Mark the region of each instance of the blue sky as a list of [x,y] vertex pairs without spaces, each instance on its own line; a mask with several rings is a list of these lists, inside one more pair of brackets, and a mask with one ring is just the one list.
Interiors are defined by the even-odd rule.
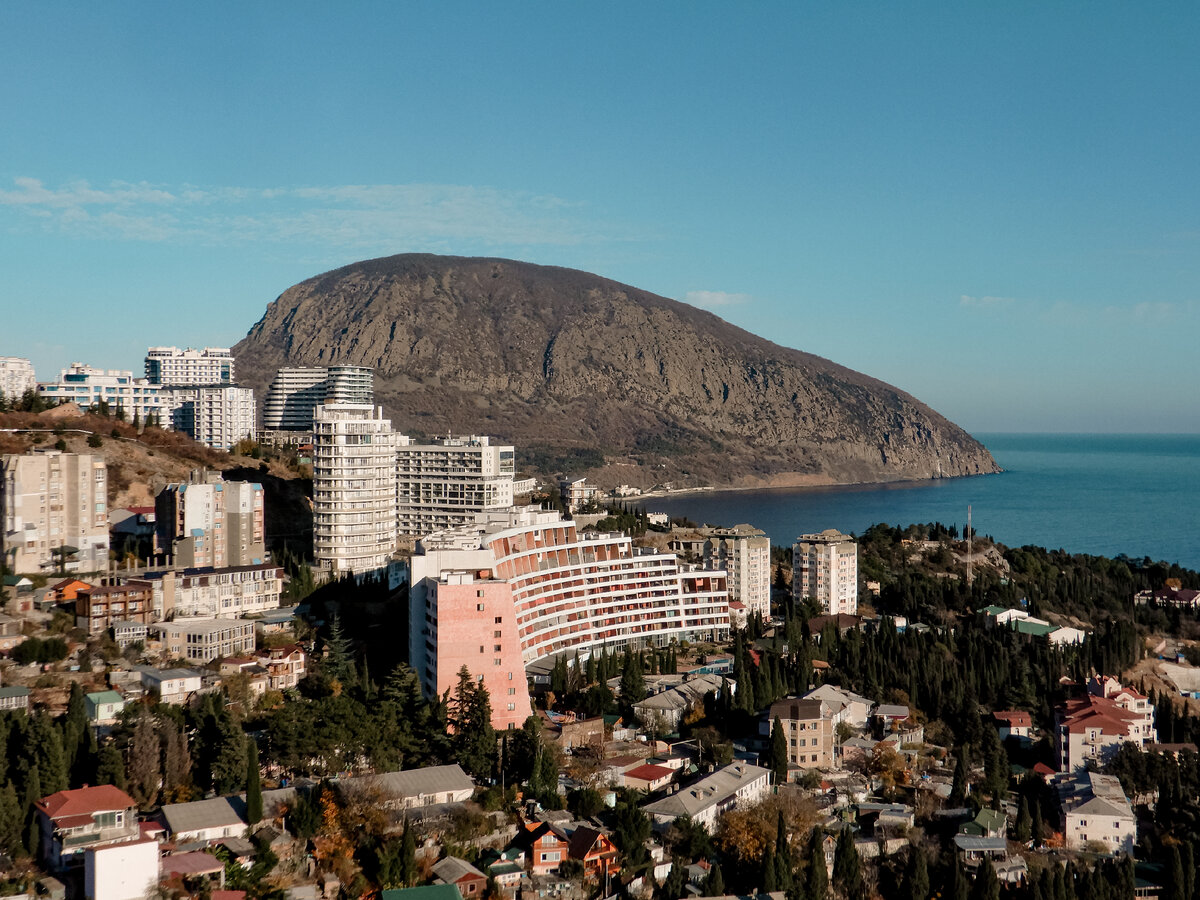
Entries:
[[273,299],[295,281],[358,259],[406,251],[502,256],[581,268],[701,306],[779,343],[818,353],[906,389],[971,431],[1200,431],[1194,359],[1200,334],[1200,8],[1193,4],[437,3],[0,4],[0,354],[31,356],[42,379],[73,360],[138,370],[148,344],[233,345]]

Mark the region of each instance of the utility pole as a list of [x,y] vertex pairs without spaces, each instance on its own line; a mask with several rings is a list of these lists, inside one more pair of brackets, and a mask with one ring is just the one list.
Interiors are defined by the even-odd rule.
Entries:
[[969,503],[968,508],[967,535],[967,584],[970,588],[973,579],[972,570],[972,541],[973,537],[972,526],[972,509]]

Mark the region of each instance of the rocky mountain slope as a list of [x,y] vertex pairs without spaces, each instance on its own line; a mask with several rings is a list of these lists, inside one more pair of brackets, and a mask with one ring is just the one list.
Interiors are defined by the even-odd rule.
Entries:
[[608,483],[742,486],[893,481],[998,472],[989,451],[959,428],[905,392],[817,356],[773,344],[699,309],[588,273],[506,260],[408,254],[355,263],[305,281],[285,291],[234,349],[241,380],[262,394],[280,366],[351,364],[374,367],[377,398],[400,431],[431,435],[448,432],[492,434],[539,454],[543,468],[562,467],[564,451],[602,450],[606,462],[591,453],[592,476]]

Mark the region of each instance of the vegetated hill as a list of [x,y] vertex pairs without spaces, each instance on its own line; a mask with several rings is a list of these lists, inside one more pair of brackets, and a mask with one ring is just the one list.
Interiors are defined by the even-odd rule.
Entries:
[[998,472],[989,451],[959,428],[905,392],[819,357],[771,343],[696,308],[585,272],[498,259],[406,254],[352,264],[305,281],[285,291],[235,348],[240,379],[262,394],[279,366],[346,364],[369,366],[375,369],[376,398],[399,429],[413,433],[485,433],[509,440],[532,455],[543,470],[570,468],[570,452],[597,448],[608,462],[590,467],[592,476],[606,483],[748,485],[895,481]]

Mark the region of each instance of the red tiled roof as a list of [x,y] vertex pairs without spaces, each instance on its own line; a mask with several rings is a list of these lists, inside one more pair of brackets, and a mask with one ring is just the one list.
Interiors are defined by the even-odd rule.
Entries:
[[1033,768],[1034,773],[1042,776],[1055,774],[1055,770],[1046,764],[1039,761]]
[[652,764],[643,764],[624,773],[626,778],[633,778],[650,782],[658,780],[665,777],[671,777],[675,774],[675,770],[668,767]]
[[222,871],[224,867],[223,863],[215,856],[205,852],[197,851],[165,856],[160,860],[160,871],[163,876],[204,874]]
[[[602,833],[590,827],[582,826],[572,834],[568,849],[568,854],[571,859],[583,860],[603,838],[607,840]],[[602,853],[608,851],[601,849]]]
[[998,721],[1004,722],[1011,726],[1020,727],[1031,727],[1031,717],[1029,713],[1024,711],[995,711],[992,716]]
[[127,793],[112,785],[101,785],[57,792],[38,801],[36,806],[55,822],[68,817],[85,816],[90,817],[96,813],[128,809],[136,806],[135,802]]

